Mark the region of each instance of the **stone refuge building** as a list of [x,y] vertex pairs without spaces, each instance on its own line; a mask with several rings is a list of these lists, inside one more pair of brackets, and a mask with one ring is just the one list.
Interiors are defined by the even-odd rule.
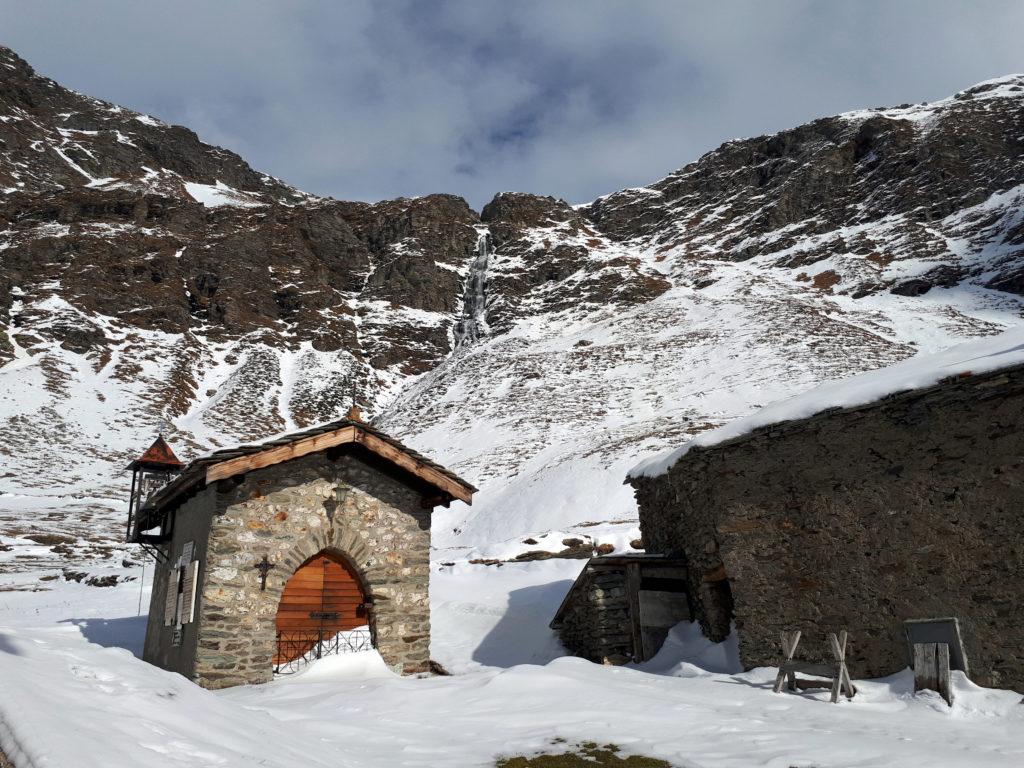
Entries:
[[[152,493],[134,493],[128,539],[151,548],[158,558],[143,658],[212,689],[271,680],[273,672],[348,633],[362,631],[392,669],[406,675],[429,670],[430,615],[428,594],[431,509],[457,499],[471,504],[475,487],[360,420],[355,408],[347,418],[263,443],[219,451],[193,462]],[[138,489],[146,487],[147,467],[134,464]]]
[[697,439],[683,448],[634,468],[629,479],[638,500],[642,535],[649,551],[683,559],[697,619],[708,638],[721,642],[735,625],[745,667],[778,665],[780,631],[800,629],[824,659],[825,632],[847,629],[850,634],[849,664],[853,676],[878,678],[908,666],[904,620],[957,617],[973,680],[982,685],[1024,690],[1024,432],[1024,333],[1012,338],[960,346],[961,353],[915,359],[842,382],[835,382]]
[[633,553],[594,557],[590,559],[563,600],[550,625],[557,632],[562,643],[572,653],[597,663],[620,664],[632,661],[644,661],[654,656],[661,647],[670,628],[680,622],[692,619],[686,580],[685,561],[664,556]]

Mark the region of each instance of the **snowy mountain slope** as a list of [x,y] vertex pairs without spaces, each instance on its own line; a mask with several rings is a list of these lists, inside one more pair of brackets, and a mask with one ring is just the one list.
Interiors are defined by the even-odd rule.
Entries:
[[[1024,76],[1013,76],[983,84],[935,104],[851,113],[771,136],[729,143],[648,188],[625,190],[569,212],[551,201],[543,215],[522,216],[504,238],[499,225],[489,272],[487,314],[504,333],[462,351],[404,392],[382,422],[416,446],[443,446],[439,458],[483,484],[475,507],[445,513],[436,541],[450,556],[502,558],[525,550],[524,539],[541,540],[540,548],[561,549],[562,535],[587,535],[620,548],[636,535],[634,502],[621,478],[637,459],[816,383],[869,369],[1021,324],[1024,257]],[[645,275],[648,294],[620,304],[609,290],[595,303],[587,290],[608,263],[619,265],[612,282],[623,292]],[[532,288],[528,278],[565,248],[580,248],[571,267]],[[527,309],[527,317],[509,322],[509,305]]]
[[161,426],[185,459],[208,449],[338,417],[354,396],[372,413],[407,379],[432,368],[449,352],[461,306],[462,283],[476,252],[478,216],[461,199],[447,194],[370,204],[315,198],[251,169],[233,153],[204,144],[190,131],[70,91],[39,75],[9,50],[0,48],[0,429],[0,545],[1,570],[34,573],[40,562],[54,568],[87,559],[93,543],[107,548],[110,567],[118,566],[125,548],[117,547],[124,495],[124,466]]
[[553,198],[502,192],[478,215],[458,197],[439,195],[369,204],[314,198],[250,169],[232,153],[202,144],[188,131],[61,89],[0,48],[0,286],[0,563],[9,586],[32,589],[71,566],[121,574],[120,520],[127,460],[147,445],[161,422],[182,457],[335,417],[347,408],[352,389],[383,427],[482,486],[476,505],[436,513],[439,558],[505,558],[526,550],[561,550],[569,537],[626,548],[638,535],[632,498],[621,480],[637,459],[797,390],[1021,323],[1024,77],[1006,77],[932,105],[850,113],[770,136],[729,143],[661,181],[574,207]]

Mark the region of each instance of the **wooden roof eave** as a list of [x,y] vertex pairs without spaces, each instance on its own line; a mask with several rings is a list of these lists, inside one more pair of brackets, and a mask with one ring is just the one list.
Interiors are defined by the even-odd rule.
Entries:
[[474,488],[458,482],[434,468],[425,464],[387,441],[355,425],[348,425],[329,432],[316,435],[258,452],[229,459],[207,466],[204,480],[208,484],[344,444],[358,444],[389,462],[396,465],[453,498],[471,505]]

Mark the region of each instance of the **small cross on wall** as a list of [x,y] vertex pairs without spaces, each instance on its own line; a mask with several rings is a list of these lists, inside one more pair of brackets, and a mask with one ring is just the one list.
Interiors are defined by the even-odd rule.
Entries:
[[269,562],[267,557],[265,554],[261,561],[253,566],[260,572],[261,580],[261,585],[260,590],[265,592],[267,576],[270,570],[276,567],[276,565]]

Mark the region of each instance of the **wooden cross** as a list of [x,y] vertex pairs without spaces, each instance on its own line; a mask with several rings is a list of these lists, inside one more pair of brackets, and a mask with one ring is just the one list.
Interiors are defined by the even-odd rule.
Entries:
[[269,562],[267,557],[265,554],[261,561],[253,566],[260,572],[261,580],[261,591],[265,591],[267,577],[270,570],[276,567],[276,565]]

